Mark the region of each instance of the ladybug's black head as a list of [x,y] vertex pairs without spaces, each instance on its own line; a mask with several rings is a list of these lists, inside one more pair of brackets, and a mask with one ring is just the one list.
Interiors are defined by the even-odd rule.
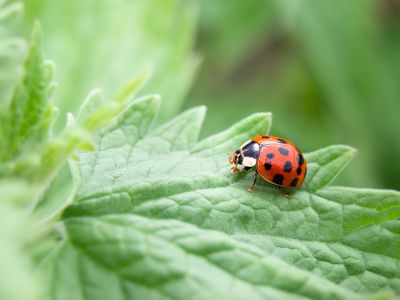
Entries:
[[240,149],[238,149],[233,153],[232,153],[229,159],[229,163],[232,164],[236,164],[234,165],[241,164],[242,164],[243,158],[242,153],[241,155]]
[[233,153],[232,154],[229,160],[230,165],[231,164],[235,164],[235,166],[232,170],[233,174],[236,170],[236,168],[238,164],[242,165],[246,167],[253,167],[256,165],[259,154],[260,148],[258,143],[250,140],[245,143],[237,150]]

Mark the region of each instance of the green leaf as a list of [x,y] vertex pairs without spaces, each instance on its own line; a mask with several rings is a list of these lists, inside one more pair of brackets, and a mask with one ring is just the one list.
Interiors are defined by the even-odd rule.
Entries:
[[78,112],[78,122],[80,126],[92,132],[109,122],[124,109],[125,109],[127,104],[131,101],[134,95],[142,86],[148,77],[148,73],[144,71],[144,73],[136,77],[125,85],[122,88],[114,98],[114,100],[106,102],[103,95],[102,91],[97,89],[92,91],[83,102]]
[[[59,270],[70,264],[81,268],[71,267],[63,279],[70,285],[84,286],[81,277],[72,274],[84,274],[98,287],[107,279],[113,281],[121,296],[136,293],[150,299],[161,297],[158,293],[165,285],[157,286],[156,291],[146,282],[147,290],[134,284],[125,285],[139,272],[145,272],[174,280],[176,274],[191,274],[192,251],[185,256],[189,264],[177,264],[172,255],[161,259],[158,267],[150,261],[131,263],[139,255],[163,255],[168,238],[163,237],[163,243],[150,246],[143,242],[129,242],[133,235],[139,234],[142,228],[148,228],[150,236],[159,234],[151,230],[159,224],[168,224],[200,232],[211,239],[217,233],[222,248],[227,244],[238,248],[229,255],[216,256],[212,263],[234,271],[235,276],[240,276],[243,269],[246,280],[261,280],[255,284],[243,286],[242,280],[234,280],[229,290],[234,290],[237,295],[244,293],[266,298],[263,292],[264,284],[273,289],[312,299],[354,299],[355,294],[367,295],[386,288],[400,293],[400,226],[397,220],[400,216],[400,193],[393,191],[345,188],[328,186],[354,155],[355,149],[345,146],[331,146],[305,155],[309,168],[305,186],[290,192],[289,198],[261,179],[253,193],[246,191],[253,174],[231,175],[227,155],[252,136],[270,131],[271,113],[255,114],[241,121],[225,131],[196,143],[204,114],[204,108],[195,108],[183,113],[171,121],[155,129],[150,129],[158,107],[154,98],[148,98],[133,103],[118,119],[116,123],[100,131],[95,152],[80,151],[72,169],[77,191],[62,216],[68,232],[59,257],[54,261]],[[199,285],[184,284],[163,297],[181,298],[185,295],[205,292],[203,286],[210,286],[209,277],[218,282],[219,275],[211,275],[214,265],[195,269],[201,276],[195,280]],[[281,279],[263,282],[262,269],[264,259],[284,270],[291,270],[276,277]],[[305,290],[292,280],[292,275],[301,281],[314,282],[318,276],[326,289]],[[103,220],[114,220],[129,228],[103,233]],[[242,257],[242,247],[259,253],[257,268]],[[206,254],[208,241],[199,240],[189,232],[184,234],[194,247],[203,247]],[[65,288],[59,298],[79,297],[73,292]],[[58,291],[62,286],[61,281],[56,281],[52,288]],[[89,298],[98,296],[95,288]],[[208,294],[215,299],[222,294]],[[217,291],[225,294],[225,287]],[[175,254],[180,255],[181,247]],[[235,296],[229,293],[228,299]]]
[[[30,49],[24,65],[25,74],[15,89],[7,109],[1,112],[1,122],[0,131],[5,137],[0,149],[0,176],[27,179],[34,183],[41,183],[43,192],[48,183],[57,173],[76,148],[94,149],[91,144],[92,134],[101,127],[113,121],[115,116],[125,109],[132,101],[132,97],[146,79],[146,73],[137,77],[126,85],[115,99],[108,101],[101,99],[100,92],[96,90],[90,94],[83,104],[78,116],[78,122],[76,122],[72,114],[68,114],[67,127],[58,134],[53,136],[52,126],[58,114],[58,110],[48,100],[55,86],[51,81],[54,64],[44,60],[41,49],[41,31],[38,21],[34,27]],[[61,185],[69,180],[65,175]]]
[[139,90],[149,78],[149,71],[145,71],[139,76],[135,78],[129,82],[118,92],[114,98],[119,102],[124,102]]
[[[105,216],[97,218],[73,218],[65,222],[69,239],[59,249],[59,258],[53,270],[54,278],[53,295],[55,299],[158,299],[162,298],[185,299],[341,299],[356,297],[354,294],[314,275],[301,271],[267,255],[257,248],[236,241],[221,233],[205,230],[201,230],[194,226],[171,220],[163,220],[157,221],[141,217],[121,214]],[[96,279],[90,286],[83,283],[84,278],[90,278],[95,274]],[[80,273],[82,277],[72,275]],[[80,288],[71,289],[72,285]]]
[[51,83],[52,69],[52,64],[44,61],[40,48],[41,44],[41,31],[38,23],[36,23],[32,36],[31,46],[24,66],[26,72],[22,81],[16,88],[13,94],[9,107],[9,111],[3,113],[2,132],[5,134],[6,138],[2,148],[1,155],[2,160],[9,160],[20,154],[32,139],[36,138],[35,142],[42,142],[38,137],[47,138],[43,132],[47,133],[49,129],[46,125],[50,124],[51,111],[53,111],[52,107],[47,107],[47,105]]
[[1,111],[0,133],[5,137],[0,149],[0,156],[2,160],[0,166],[0,177],[26,178],[34,183],[41,182],[45,184],[76,147],[85,143],[88,139],[83,131],[78,129],[66,131],[59,136],[52,137],[51,127],[58,114],[58,110],[48,101],[54,86],[51,81],[52,76],[53,64],[44,60],[41,50],[41,32],[39,24],[35,22],[30,49],[27,55],[24,66],[24,75],[16,86],[11,98],[5,109]]
[[99,89],[95,89],[90,92],[82,103],[79,110],[77,114],[77,120],[80,124],[81,123],[85,122],[87,118],[88,118],[102,105],[104,105],[105,101],[104,96],[101,90]]

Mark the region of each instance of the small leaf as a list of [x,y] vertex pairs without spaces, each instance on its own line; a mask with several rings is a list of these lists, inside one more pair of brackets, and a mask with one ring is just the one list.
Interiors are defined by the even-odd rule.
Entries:
[[116,100],[121,103],[126,102],[126,100],[134,96],[146,82],[150,76],[150,71],[145,71],[140,75],[135,78],[122,87],[115,97]]
[[99,89],[95,89],[90,92],[81,105],[77,115],[77,119],[79,123],[83,123],[85,120],[87,118],[96,111],[96,109],[104,104],[105,100],[102,91]]
[[50,84],[52,69],[51,64],[45,63],[40,49],[41,33],[39,23],[35,23],[30,50],[25,63],[25,67],[26,73],[24,79],[16,89],[10,104],[10,110],[6,116],[7,123],[3,123],[3,132],[7,134],[7,144],[4,153],[5,159],[10,160],[17,154],[22,151],[25,144],[31,136],[41,136],[36,132],[39,130],[45,130],[39,126],[45,115],[48,98],[48,89]]
[[145,72],[137,77],[124,86],[116,96],[113,101],[105,101],[100,90],[95,90],[91,92],[85,100],[78,113],[78,123],[84,128],[92,132],[109,122],[123,110],[132,98],[133,96],[140,88],[144,84],[148,77],[148,72]]

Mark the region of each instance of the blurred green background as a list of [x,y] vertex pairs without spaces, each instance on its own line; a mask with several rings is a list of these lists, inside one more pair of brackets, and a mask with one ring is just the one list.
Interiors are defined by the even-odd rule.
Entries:
[[359,155],[335,183],[355,186],[400,189],[400,83],[400,1],[390,0],[329,1],[299,0],[232,1],[126,0],[104,1],[95,0],[77,1],[26,0],[26,33],[31,26],[33,19],[38,18],[43,26],[46,56],[54,60],[57,66],[56,77],[59,83],[54,100],[61,110],[59,128],[64,123],[66,111],[75,112],[80,103],[92,88],[101,87],[110,98],[121,85],[145,69],[151,69],[153,74],[143,93],[160,93],[164,100],[160,118],[164,121],[182,110],[197,105],[207,105],[208,113],[203,132],[203,137],[219,131],[251,113],[261,111],[271,111],[274,115],[272,134],[279,135],[293,141],[304,153],[332,144],[347,144],[359,149]]

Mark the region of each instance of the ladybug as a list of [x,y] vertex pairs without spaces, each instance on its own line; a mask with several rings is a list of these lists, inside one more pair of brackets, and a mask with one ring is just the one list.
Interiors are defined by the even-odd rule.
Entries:
[[[246,142],[230,156],[229,163],[234,165],[230,172],[233,174],[237,171],[245,172],[255,167],[255,176],[251,185],[249,186],[248,191],[252,191],[256,183],[258,175],[268,182],[281,188],[299,188],[303,183],[307,171],[306,162],[302,153],[292,142],[279,137],[267,135],[259,135]],[[242,170],[237,169],[239,164],[244,166]]]

